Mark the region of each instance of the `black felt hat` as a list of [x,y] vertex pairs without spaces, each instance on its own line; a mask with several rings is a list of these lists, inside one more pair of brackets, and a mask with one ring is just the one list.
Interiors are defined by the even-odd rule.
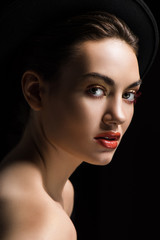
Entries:
[[152,64],[156,55],[157,49],[158,51],[159,37],[158,28],[153,15],[143,0],[6,0],[4,4],[1,2],[0,21],[0,66],[4,68],[18,45],[27,37],[34,32],[37,27],[44,25],[48,18],[53,18],[53,21],[57,21],[60,19],[85,12],[92,11],[105,11],[115,15],[124,20],[134,33],[138,36],[140,49],[138,58],[140,70],[141,78],[145,76]]

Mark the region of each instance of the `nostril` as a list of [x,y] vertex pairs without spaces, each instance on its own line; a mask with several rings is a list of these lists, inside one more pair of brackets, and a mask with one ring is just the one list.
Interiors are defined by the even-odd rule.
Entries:
[[125,121],[125,117],[122,113],[120,114],[110,114],[108,113],[104,115],[102,119],[102,122],[106,125],[120,125],[124,123]]
[[102,121],[105,123],[113,120],[112,117],[112,115],[108,113],[104,115]]

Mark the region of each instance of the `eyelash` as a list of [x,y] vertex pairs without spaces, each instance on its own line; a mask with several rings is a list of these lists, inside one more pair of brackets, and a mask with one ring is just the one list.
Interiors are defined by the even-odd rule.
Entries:
[[[94,85],[90,85],[87,89],[86,92],[87,94],[94,98],[99,99],[100,99],[107,95],[106,92],[107,92],[106,89],[101,86]],[[124,96],[124,94],[134,94],[134,100],[131,101],[126,99],[123,97],[125,101],[129,104],[133,104],[134,103],[135,105],[138,99],[141,95],[141,92],[139,91],[135,92],[137,91],[129,91],[125,93],[121,96]],[[94,93],[92,92],[91,94],[91,89],[94,90],[93,89],[97,90],[99,89],[103,91],[103,95],[99,96],[95,96],[93,95]]]
[[[94,85],[90,85],[87,89],[86,92],[87,94],[94,98],[99,99],[104,98],[102,97],[106,96],[106,89],[101,86]],[[91,94],[91,89],[94,90],[92,89],[98,90],[99,88],[102,92],[103,90],[103,95],[101,96],[96,96],[92,95],[95,93],[92,92]]]
[[136,104],[138,99],[142,94],[142,92],[140,91],[138,91],[135,96],[134,104],[135,103]]
[[[135,105],[138,99],[141,95],[141,92],[139,91],[135,92],[137,91],[130,91],[125,93],[126,94],[133,94],[134,96],[134,100],[131,100],[131,101],[123,97],[126,102],[130,104],[133,104],[134,103]],[[123,95],[124,97],[124,94]]]

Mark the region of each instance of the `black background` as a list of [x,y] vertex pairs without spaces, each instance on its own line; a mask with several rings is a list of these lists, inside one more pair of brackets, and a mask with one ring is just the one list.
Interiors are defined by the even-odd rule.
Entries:
[[[160,80],[159,72],[160,64],[160,50],[152,67],[145,79],[141,89],[142,95],[135,107],[135,114],[132,122],[112,161],[109,165],[101,167],[82,164],[71,177],[75,190],[75,206],[73,216],[74,223],[78,232],[78,240],[114,240],[121,239],[125,240],[136,239],[158,239],[159,233],[159,226],[158,222],[159,214],[159,164],[160,158],[159,154],[160,144]],[[146,2],[154,14],[159,26],[160,26],[159,6],[157,1],[149,1]]]
[[[152,68],[144,80],[142,87],[142,95],[135,107],[135,114],[133,120],[118,149],[112,161],[109,165],[101,167],[87,164],[82,164],[74,173],[70,178],[75,188],[75,205],[72,218],[78,233],[78,240],[114,240],[121,239],[125,240],[138,239],[156,239],[159,234],[158,218],[159,204],[158,198],[159,192],[159,185],[158,181],[159,173],[159,158],[160,116],[160,81],[159,77],[160,59],[160,50],[157,55],[156,60]],[[6,133],[8,124],[13,124],[9,116],[5,123],[1,113],[1,146],[0,157],[2,158],[3,154],[8,151],[10,144],[5,142],[8,137]],[[149,5],[157,20],[159,27],[160,25],[159,6],[157,1],[152,1],[146,0],[145,2]],[[7,100],[7,91],[4,95],[2,88],[0,98],[1,100],[1,109]],[[6,112],[10,110],[5,107]],[[10,137],[12,143],[12,136]]]

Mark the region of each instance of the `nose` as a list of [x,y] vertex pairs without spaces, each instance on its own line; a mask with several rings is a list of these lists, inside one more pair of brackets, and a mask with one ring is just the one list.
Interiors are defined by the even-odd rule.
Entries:
[[105,113],[102,120],[104,124],[109,125],[113,124],[116,125],[122,125],[126,120],[126,113],[127,113],[124,108],[125,107],[123,101],[122,97],[113,98],[109,99],[111,100],[107,100],[107,104],[106,108]]

